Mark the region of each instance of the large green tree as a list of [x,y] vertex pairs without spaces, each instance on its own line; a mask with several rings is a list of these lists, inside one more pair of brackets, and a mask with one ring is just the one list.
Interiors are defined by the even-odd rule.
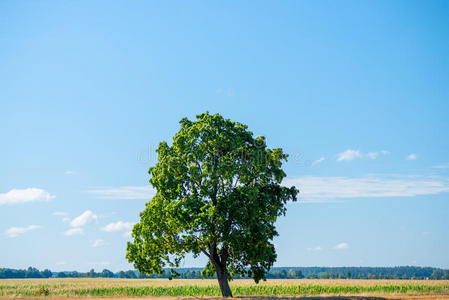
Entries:
[[250,276],[257,282],[262,279],[276,260],[276,254],[272,239],[278,234],[274,225],[278,217],[286,214],[286,202],[296,200],[298,190],[293,187],[284,187],[280,184],[286,175],[281,167],[287,156],[280,148],[272,149],[268,148],[264,137],[254,137],[245,125],[225,119],[219,114],[211,115],[207,112],[197,116],[197,121],[191,121],[185,118],[180,121],[181,128],[174,138],[171,146],[165,142],[161,142],[157,150],[158,158],[157,164],[149,170],[151,185],[156,189],[156,195],[146,204],[146,208],[140,215],[140,222],[135,225],[132,231],[133,241],[127,244],[127,258],[142,273],[162,273],[164,267],[177,268],[186,254],[191,253],[196,257],[202,253],[208,257],[209,261],[203,272],[203,277],[217,275],[220,288],[223,296],[232,296],[228,281],[233,275]]

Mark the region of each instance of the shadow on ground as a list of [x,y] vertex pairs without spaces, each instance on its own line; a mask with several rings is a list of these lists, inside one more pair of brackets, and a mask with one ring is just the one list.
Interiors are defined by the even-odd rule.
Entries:
[[449,300],[449,295],[380,295],[376,296],[370,295],[366,296],[362,295],[357,295],[355,296],[237,296],[233,298],[211,297],[136,297],[63,297],[25,297],[27,298],[16,297],[12,298],[8,297],[0,297],[0,300],[30,300],[34,299],[39,300],[117,300],[283,300],[281,299],[290,300]]
[[248,297],[239,296],[232,298],[234,299],[245,300],[279,300],[283,299],[306,300],[358,300],[386,300],[401,299],[400,297],[396,298],[389,298],[374,296],[295,296],[297,297],[291,296],[292,297],[286,296],[260,296]]

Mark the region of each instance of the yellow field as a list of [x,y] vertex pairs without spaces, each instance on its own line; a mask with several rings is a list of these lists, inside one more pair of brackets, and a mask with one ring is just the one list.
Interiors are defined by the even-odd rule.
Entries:
[[[82,288],[120,287],[131,287],[154,286],[160,287],[183,286],[191,285],[196,286],[207,286],[214,285],[218,286],[217,279],[175,279],[171,280],[165,279],[131,279],[109,278],[50,278],[48,279],[0,279],[0,286],[17,286],[36,287],[45,284],[55,288],[75,287]],[[283,286],[300,285],[340,286],[365,286],[388,285],[416,285],[445,286],[449,285],[449,280],[373,280],[343,279],[270,279],[266,281],[262,281],[257,285],[279,285]],[[246,286],[255,285],[254,281],[250,279],[238,279],[230,282],[230,286]]]
[[[0,280],[0,297],[92,297],[146,297],[150,296],[173,297],[210,297],[219,295],[218,282],[214,279],[203,280],[197,279],[176,279],[172,280],[164,279],[125,279],[103,278],[52,278],[50,279],[8,279]],[[449,281],[445,280],[324,280],[313,279],[268,280],[257,285],[251,280],[242,279],[232,281],[230,284],[235,296],[251,296],[261,299],[274,299],[272,297],[303,296],[345,295],[346,299],[350,295],[374,295],[378,296],[385,295],[389,296],[400,295],[400,299],[405,297],[416,296],[420,299],[424,296],[429,296],[433,299],[441,299],[449,297]]]

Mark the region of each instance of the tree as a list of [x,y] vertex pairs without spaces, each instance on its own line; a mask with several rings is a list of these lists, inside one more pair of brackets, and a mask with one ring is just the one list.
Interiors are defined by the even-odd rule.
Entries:
[[101,273],[101,277],[103,277],[110,278],[114,276],[114,273],[111,271],[107,269],[104,269]]
[[118,274],[118,278],[126,278],[126,273],[124,271],[120,271]]
[[128,271],[126,271],[125,274],[126,278],[136,279],[137,277],[134,271],[130,270]]
[[304,277],[304,276],[301,270],[296,270],[295,273],[296,276],[295,277],[299,279],[305,278]]
[[171,146],[162,141],[157,149],[158,161],[149,171],[151,185],[156,189],[156,195],[146,204],[146,208],[140,215],[140,222],[135,225],[132,232],[133,241],[128,243],[126,257],[142,274],[162,273],[165,266],[173,268],[178,266],[187,253],[192,253],[196,257],[202,253],[208,257],[209,261],[202,273],[202,278],[216,274],[223,297],[232,296],[228,281],[233,276],[250,276],[257,282],[264,278],[276,259],[276,254],[272,239],[278,234],[274,225],[277,218],[286,213],[286,202],[296,200],[298,190],[294,187],[284,187],[280,184],[286,175],[282,169],[282,164],[287,158],[282,149],[268,149],[264,137],[254,137],[245,125],[225,119],[219,114],[211,115],[207,112],[197,116],[197,121],[191,121],[185,118],[180,121],[181,128],[174,138]]
[[287,273],[287,278],[293,279],[291,278],[296,278],[296,272],[294,270],[290,269],[289,270]]
[[53,276],[52,272],[48,269],[45,269],[45,270],[41,272],[41,276],[45,278],[49,278]]
[[71,272],[69,277],[78,278],[78,277],[82,277],[82,274],[81,274],[76,271],[73,271]]
[[92,278],[98,277],[97,274],[94,269],[92,269],[87,273],[87,277]]
[[449,280],[449,270],[445,270],[444,273],[443,279],[445,280]]
[[29,267],[26,272],[26,278],[40,278],[42,277],[41,274],[38,269],[37,269],[33,267]]
[[434,269],[430,277],[431,279],[435,280],[439,280],[443,278],[444,276],[444,271],[441,269]]

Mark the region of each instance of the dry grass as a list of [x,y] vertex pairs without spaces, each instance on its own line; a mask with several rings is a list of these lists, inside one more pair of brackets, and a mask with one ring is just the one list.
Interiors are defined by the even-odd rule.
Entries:
[[[171,280],[165,279],[130,279],[108,278],[50,278],[48,279],[0,279],[0,286],[24,286],[35,287],[48,284],[52,287],[67,287],[74,286],[82,288],[123,287],[139,287],[148,286],[161,287],[184,286],[209,286],[214,285],[218,286],[217,279],[175,279]],[[383,280],[331,279],[268,279],[270,280],[260,282],[259,285],[276,285],[280,286],[303,285],[338,286],[365,286],[388,285],[415,285],[438,286],[449,286],[449,280]],[[230,286],[248,286],[255,285],[254,281],[250,279],[238,279],[230,282]]]
[[[125,297],[130,296],[214,296],[219,295],[218,282],[214,279],[203,280],[197,279],[176,279],[172,280],[164,279],[125,279],[103,278],[52,278],[50,279],[12,279],[0,280],[0,297],[22,297],[45,296],[55,297],[60,296],[68,297],[79,296]],[[384,294],[419,295],[438,295],[445,298],[449,293],[449,281],[417,280],[322,280],[315,279],[268,280],[257,285],[251,280],[241,279],[230,282],[235,295],[260,296],[264,295],[266,300],[268,296],[294,295],[298,296],[330,294],[335,295],[373,294],[378,295]]]

